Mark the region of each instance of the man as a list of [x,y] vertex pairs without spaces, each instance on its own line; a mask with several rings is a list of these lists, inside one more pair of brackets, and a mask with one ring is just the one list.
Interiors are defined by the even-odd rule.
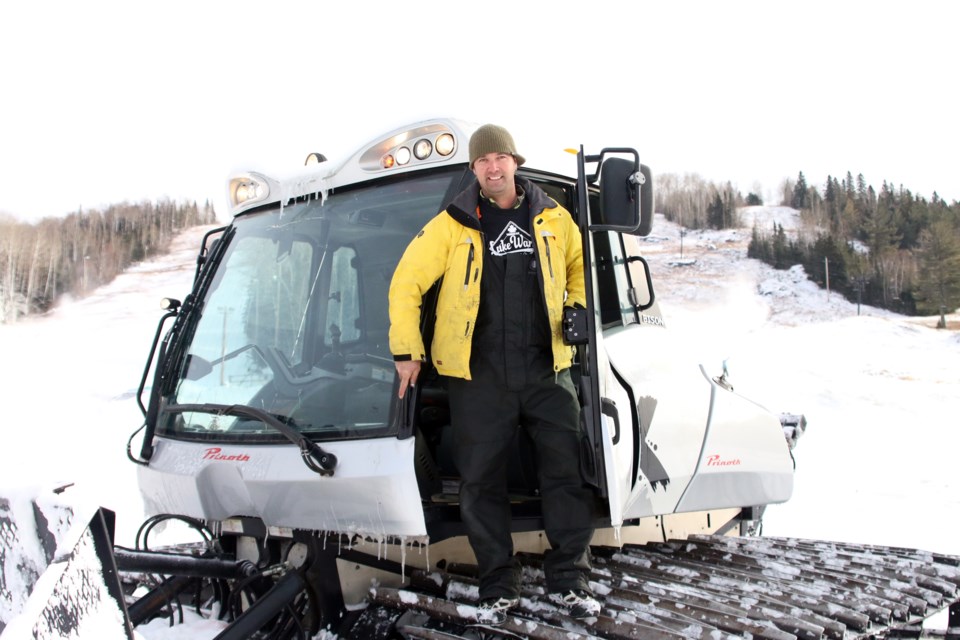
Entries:
[[552,548],[545,556],[544,567],[549,598],[577,618],[596,615],[600,608],[588,585],[593,496],[579,476],[580,405],[569,374],[573,350],[563,342],[561,326],[564,306],[586,305],[581,236],[570,214],[530,181],[514,175],[525,159],[516,152],[513,138],[505,128],[489,124],[478,128],[469,141],[470,166],[477,179],[424,227],[407,248],[393,276],[389,294],[390,344],[399,378],[399,397],[416,383],[426,354],[419,328],[423,294],[442,276],[431,355],[438,373],[446,377],[455,445],[455,460],[461,476],[460,510],[480,571],[478,620],[500,624],[519,599],[519,567],[513,553],[505,465],[507,450],[519,425],[526,429],[535,445],[546,534]]

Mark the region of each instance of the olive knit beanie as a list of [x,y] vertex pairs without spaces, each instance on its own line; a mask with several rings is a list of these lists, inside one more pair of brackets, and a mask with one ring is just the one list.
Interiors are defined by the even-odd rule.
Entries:
[[524,164],[525,158],[517,153],[515,144],[511,135],[505,128],[491,124],[485,124],[478,128],[470,138],[469,147],[470,167],[472,168],[476,159],[489,153],[507,153],[514,156],[518,166]]

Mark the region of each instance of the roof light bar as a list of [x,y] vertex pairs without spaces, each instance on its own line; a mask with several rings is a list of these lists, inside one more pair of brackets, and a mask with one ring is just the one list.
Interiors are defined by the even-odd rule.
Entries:
[[457,147],[456,137],[449,127],[436,123],[418,126],[406,131],[397,132],[369,146],[360,159],[360,166],[367,171],[396,170],[421,163],[440,162],[453,154]]

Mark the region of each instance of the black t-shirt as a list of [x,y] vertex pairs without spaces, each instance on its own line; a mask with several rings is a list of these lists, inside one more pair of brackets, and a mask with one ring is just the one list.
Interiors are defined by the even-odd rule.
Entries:
[[484,200],[479,206],[479,212],[481,227],[485,243],[485,249],[490,255],[501,257],[512,254],[522,254],[531,255],[535,254],[534,245],[534,240],[530,232],[530,217],[529,206],[525,200],[516,209],[500,209],[491,203]]
[[518,390],[531,382],[553,374],[553,365],[550,332],[541,291],[534,237],[530,233],[531,219],[529,206],[524,197],[517,208],[504,210],[480,197],[479,213],[484,242],[483,258],[484,262],[479,311],[472,346],[471,369],[473,377],[493,375],[510,390]]

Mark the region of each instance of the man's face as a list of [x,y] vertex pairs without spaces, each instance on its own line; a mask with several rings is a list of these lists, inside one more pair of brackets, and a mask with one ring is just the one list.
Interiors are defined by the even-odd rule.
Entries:
[[517,168],[516,160],[511,154],[496,152],[492,152],[478,158],[474,162],[473,169],[482,190],[486,196],[494,199],[506,193],[512,193],[514,189],[514,178]]

